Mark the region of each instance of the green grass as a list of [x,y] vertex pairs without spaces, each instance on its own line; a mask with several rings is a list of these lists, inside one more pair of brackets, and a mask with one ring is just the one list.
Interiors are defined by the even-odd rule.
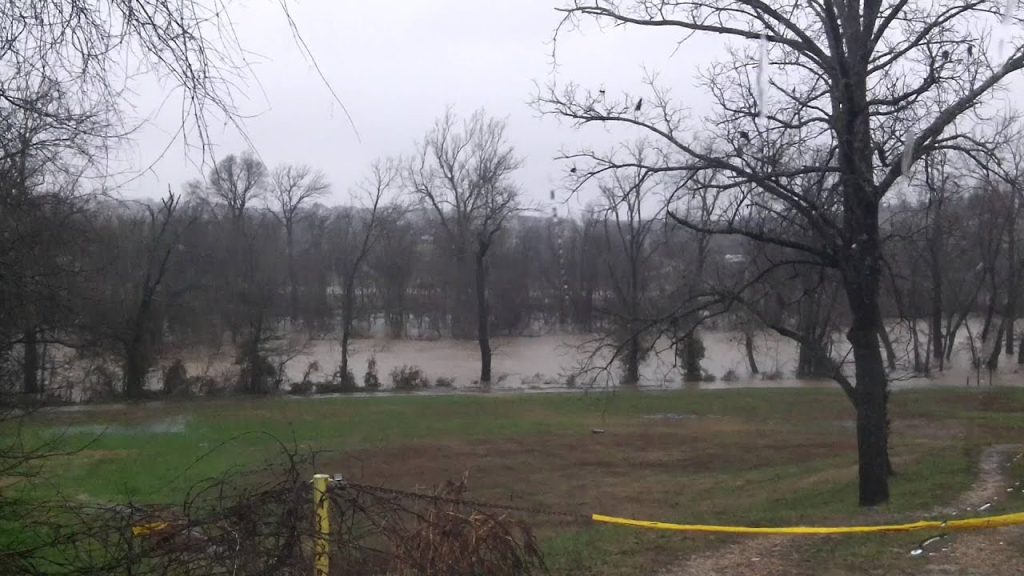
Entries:
[[[645,393],[301,399],[223,400],[117,407],[90,412],[44,412],[33,416],[23,432],[29,442],[53,441],[73,454],[46,461],[43,476],[7,489],[42,498],[55,494],[98,501],[175,502],[197,481],[234,470],[248,470],[280,455],[279,443],[322,452],[319,468],[365,481],[404,488],[426,487],[469,471],[471,496],[580,512],[597,512],[659,520],[748,524],[842,523],[864,519],[856,504],[856,456],[852,409],[838,390],[773,389]],[[934,390],[894,392],[892,399],[894,421],[893,454],[899,474],[892,484],[892,503],[884,512],[910,518],[953,499],[971,484],[980,448],[991,443],[1018,441],[1024,422],[1024,389]],[[684,555],[723,544],[722,539],[647,532],[607,526],[577,526],[533,518],[553,573],[628,574],[654,570]],[[834,538],[821,554],[846,554],[833,568],[892,557],[910,538]],[[159,431],[161,423],[185,421],[183,433]],[[685,419],[656,419],[657,414],[679,414]],[[106,433],[97,435],[95,426],[110,426]]]

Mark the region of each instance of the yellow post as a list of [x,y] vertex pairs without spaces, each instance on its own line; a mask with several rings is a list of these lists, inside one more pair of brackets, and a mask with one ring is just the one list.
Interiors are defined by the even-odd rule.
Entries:
[[325,474],[316,474],[313,478],[313,490],[315,521],[316,530],[314,544],[314,576],[329,576],[329,540],[330,528],[328,486],[330,477]]

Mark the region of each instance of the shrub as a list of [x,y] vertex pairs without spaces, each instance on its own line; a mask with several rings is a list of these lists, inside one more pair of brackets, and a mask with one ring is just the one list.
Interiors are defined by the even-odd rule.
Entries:
[[320,366],[318,362],[314,360],[314,361],[308,363],[303,375],[302,379],[303,383],[309,381],[312,374],[320,371]]
[[110,368],[101,364],[97,364],[89,367],[83,379],[83,394],[84,400],[88,402],[103,401],[108,401],[116,397],[117,393],[117,383],[120,379],[119,374],[117,374]]
[[454,384],[454,379],[447,377],[438,377],[435,381],[435,387],[442,388],[452,388]]
[[169,367],[164,371],[163,378],[163,391],[165,394],[186,395],[191,393],[191,387],[186,368],[180,359],[175,359]]
[[380,380],[378,375],[377,362],[374,355],[371,355],[368,361],[366,371],[363,378],[364,387],[369,390],[378,390],[380,387]]
[[276,390],[280,380],[278,376],[277,369],[269,359],[263,353],[255,353],[251,352],[239,356],[236,361],[241,367],[237,385],[238,391],[251,394],[267,394]]
[[712,373],[707,371],[704,371],[700,380],[705,383],[712,383],[717,380],[716,376]]
[[294,395],[308,395],[312,393],[314,389],[314,383],[305,378],[303,381],[291,384],[287,394]]
[[189,378],[189,385],[190,389],[194,390],[199,394],[203,396],[216,396],[221,395],[228,391],[228,387],[214,378],[208,375],[198,375]]
[[392,370],[390,374],[392,385],[395,390],[406,391],[421,389],[429,387],[430,383],[419,367],[413,366],[403,365]]
[[739,380],[739,377],[735,370],[729,369],[725,373],[722,377],[722,382],[735,382]]
[[313,386],[316,394],[343,394],[356,392],[358,389],[352,381],[347,382],[338,380],[315,383]]
[[691,334],[680,341],[676,347],[676,355],[682,366],[684,372],[683,377],[684,382],[696,382],[703,381],[703,370],[701,366],[701,362],[705,356],[705,347],[701,338],[695,334]]
[[770,372],[762,372],[762,380],[773,381],[780,380],[784,377],[780,370],[777,369]]
[[567,388],[574,389],[577,387],[577,374],[570,374],[566,379],[565,384]]
[[347,370],[343,375],[340,370],[335,374],[334,381],[339,385],[347,392],[351,392],[357,390],[356,379],[355,381],[354,375],[351,370]]
[[340,369],[335,374],[332,380],[317,383],[313,385],[316,394],[339,394],[352,393],[358,391],[354,376],[350,370],[344,374],[340,374]]

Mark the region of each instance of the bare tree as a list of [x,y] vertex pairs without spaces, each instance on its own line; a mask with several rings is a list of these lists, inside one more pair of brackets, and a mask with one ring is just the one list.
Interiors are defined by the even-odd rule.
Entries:
[[270,198],[270,209],[277,219],[283,224],[285,231],[289,293],[289,315],[294,322],[298,317],[299,302],[294,239],[296,221],[303,206],[323,196],[328,191],[329,186],[323,174],[305,165],[284,165],[276,168],[271,175]]
[[[653,316],[649,294],[653,260],[660,244],[657,232],[664,224],[664,200],[654,197],[659,183],[651,173],[639,168],[634,171],[620,171],[609,174],[599,185],[603,201],[603,231],[606,254],[605,265],[613,296],[612,305],[602,310],[610,317],[615,336],[615,350],[623,368],[622,385],[638,386],[640,382],[640,365],[647,353],[653,336],[644,330],[645,320]],[[629,154],[641,167],[649,151],[642,142],[631,147]]]
[[339,223],[344,228],[342,242],[349,245],[340,247],[336,269],[343,281],[342,306],[341,355],[339,375],[343,380],[349,378],[349,348],[355,311],[356,285],[369,255],[379,239],[381,221],[391,219],[383,213],[401,211],[398,206],[384,206],[385,199],[399,183],[400,174],[399,165],[391,159],[374,161],[369,177],[361,184],[359,193],[363,199],[363,205],[348,211],[344,221]]
[[154,309],[160,297],[164,281],[171,268],[172,257],[178,250],[178,240],[187,230],[190,223],[181,217],[181,197],[169,191],[158,209],[145,205],[146,216],[141,260],[131,262],[136,274],[141,273],[138,284],[132,287],[133,294],[125,303],[128,308],[119,340],[123,348],[123,374],[125,395],[132,399],[140,397],[144,389],[145,379],[155,359],[153,342],[155,333],[159,333],[161,327],[154,322]]
[[[455,260],[460,272],[472,261],[476,299],[476,328],[481,357],[480,382],[486,384],[491,382],[491,356],[487,294],[487,256],[496,236],[501,232],[508,218],[518,210],[518,190],[509,177],[522,163],[505,139],[506,122],[488,117],[481,109],[460,123],[450,109],[427,134],[406,170],[407,184],[413,196],[425,203],[436,215],[452,247]],[[467,292],[460,288],[457,293],[461,296]]]
[[[934,150],[960,148],[984,156],[990,146],[978,146],[978,136],[965,133],[963,119],[980,107],[1006,77],[1024,68],[1024,47],[1013,43],[1001,59],[989,58],[983,33],[1002,17],[1004,2],[984,1],[950,3],[813,1],[780,7],[758,0],[674,2],[662,0],[613,0],[594,4],[571,0],[563,9],[563,30],[585,17],[610,24],[677,29],[683,38],[701,34],[719,35],[741,43],[726,60],[710,65],[703,77],[716,105],[699,132],[686,129],[686,116],[665,89],[652,79],[648,95],[617,99],[572,85],[552,88],[539,98],[539,107],[581,123],[615,123],[634,127],[658,137],[663,154],[646,168],[657,171],[719,172],[718,185],[729,191],[731,212],[720,212],[719,222],[709,227],[679,219],[683,225],[717,234],[735,234],[787,247],[839,272],[852,320],[847,334],[854,358],[859,468],[859,501],[866,506],[888,501],[888,380],[878,340],[881,315],[878,298],[882,267],[879,209],[883,198],[920,157]],[[780,236],[769,230],[748,227],[738,216],[752,211],[775,211],[816,236],[813,243]],[[827,212],[793,183],[806,174],[820,174],[840,198],[840,218]],[[579,179],[628,164],[615,158],[595,157]],[[800,152],[816,145],[827,150],[824,156]],[[785,158],[786,168],[777,169],[778,158]]]
[[264,196],[267,174],[266,166],[251,152],[247,151],[240,156],[230,154],[216,163],[209,173],[207,191],[208,195],[227,209],[231,222],[237,226],[244,226],[244,218],[247,208],[255,207],[256,202]]
[[[1024,205],[1024,147],[1021,140],[1022,135],[1018,119],[1012,118],[1006,121],[1013,126],[1013,133],[1007,145],[999,149],[999,161],[982,166],[978,178],[1002,200],[991,214],[991,222],[1004,222],[1005,239],[999,237],[999,245],[1005,244],[1005,265],[1004,284],[1006,295],[999,335],[1005,339],[1005,354],[1013,355],[1016,334],[1015,327],[1020,290],[1024,281],[1024,261],[1018,249],[1019,235],[1019,221]],[[995,350],[989,364],[993,368],[998,360]],[[1024,360],[1024,352],[1020,352],[1017,359]],[[989,303],[994,303],[994,294]]]
[[411,221],[407,210],[390,210],[380,215],[381,220],[379,226],[380,239],[375,250],[371,251],[367,264],[373,275],[376,290],[379,295],[386,325],[392,338],[400,338],[406,335],[406,318],[410,311],[408,294],[414,274],[417,268],[417,254],[420,247],[418,232],[422,232]]
[[102,130],[102,124],[90,118],[59,122],[49,116],[64,107],[64,93],[45,85],[37,90],[26,89],[18,94],[24,107],[13,107],[0,99],[0,224],[0,298],[4,303],[0,316],[0,362],[15,345],[21,346],[23,393],[36,394],[43,392],[41,375],[45,358],[45,346],[56,331],[70,329],[77,323],[76,308],[72,301],[82,280],[81,256],[91,248],[87,212],[92,194],[83,191],[80,180],[83,165],[88,165],[95,146],[93,130]]

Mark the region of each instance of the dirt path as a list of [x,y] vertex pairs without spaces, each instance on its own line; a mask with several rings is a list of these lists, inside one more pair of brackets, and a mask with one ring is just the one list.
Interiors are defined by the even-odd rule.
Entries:
[[[776,576],[819,573],[819,569],[800,561],[801,552],[809,541],[783,537],[744,538],[725,547],[695,556],[670,567],[660,576]],[[913,573],[928,575],[980,575],[1003,576],[1019,575],[1024,564],[1024,527],[961,534],[940,541],[928,547],[926,563]],[[1008,485],[1012,483],[1005,472],[1010,460],[1024,449],[1021,445],[996,445],[985,450],[980,459],[977,480],[953,505],[942,508],[939,512],[963,514],[991,502],[995,510]]]
[[[1011,576],[1020,574],[1024,563],[1024,527],[1010,527],[1000,529],[956,534],[936,545],[938,550],[930,552],[927,565],[919,572],[924,575],[966,575]],[[1024,447],[1017,445],[1000,445],[991,447],[984,452],[980,461],[978,478],[972,488],[958,500],[954,509],[961,514],[991,503],[991,513],[1010,513],[999,505],[1006,495],[1006,490],[1015,481],[1005,472],[1012,459],[1020,454]]]

